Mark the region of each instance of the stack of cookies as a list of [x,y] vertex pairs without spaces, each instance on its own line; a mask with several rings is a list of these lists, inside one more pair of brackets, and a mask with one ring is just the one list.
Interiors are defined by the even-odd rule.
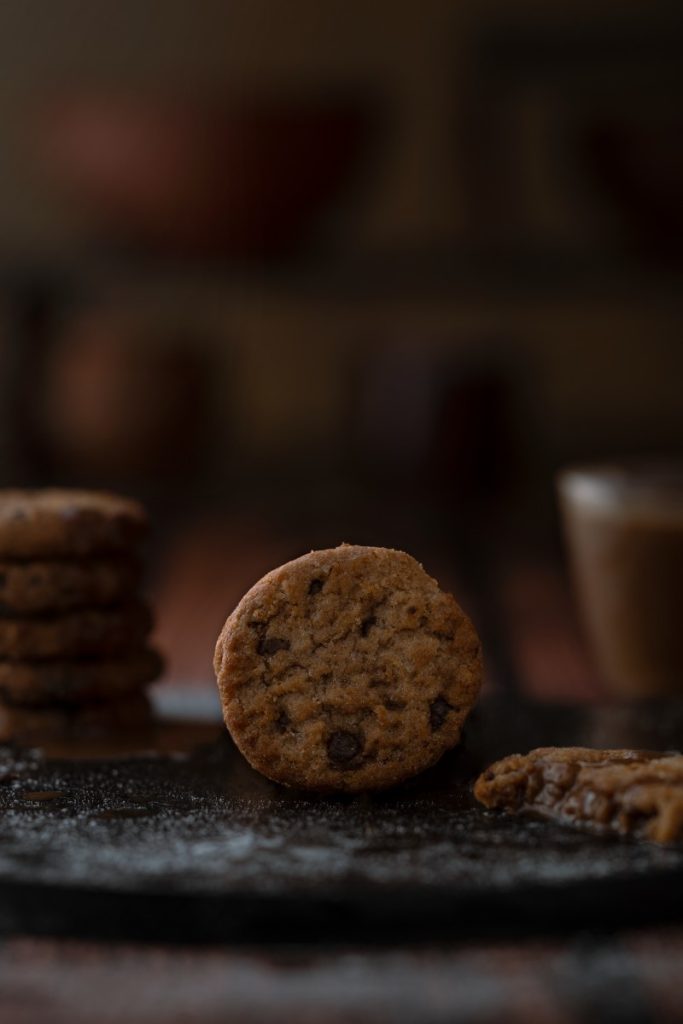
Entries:
[[137,502],[106,493],[59,490],[25,491],[0,491],[0,706],[10,718],[22,709],[51,713],[59,709],[90,715],[94,712],[118,720],[131,700],[140,702],[144,689],[161,671],[161,659],[147,644],[152,622],[150,610],[139,598],[141,568],[138,548],[147,528],[146,512]]

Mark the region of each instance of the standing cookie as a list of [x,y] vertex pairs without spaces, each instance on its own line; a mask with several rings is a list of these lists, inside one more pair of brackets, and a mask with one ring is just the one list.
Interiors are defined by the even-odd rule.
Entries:
[[226,723],[237,745],[251,765],[275,781],[300,788],[353,791],[389,787],[429,767],[459,741],[462,727],[481,687],[482,664],[479,640],[470,621],[457,604],[408,554],[388,549],[345,545],[335,549],[312,552],[269,573],[247,593],[225,624],[216,647],[215,666]]

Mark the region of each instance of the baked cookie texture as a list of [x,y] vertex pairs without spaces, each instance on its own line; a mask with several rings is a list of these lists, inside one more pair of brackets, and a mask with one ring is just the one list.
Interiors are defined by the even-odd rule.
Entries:
[[92,606],[107,606],[127,602],[133,597],[140,583],[140,562],[130,556],[105,559],[20,562],[0,561],[0,614],[29,615],[77,609]]
[[0,662],[0,704],[13,707],[71,706],[112,701],[141,690],[159,675],[163,667],[162,659],[155,650],[147,648],[122,657],[105,660],[94,658],[77,661],[19,662]]
[[384,548],[343,545],[338,548],[312,552],[270,572],[247,593],[226,622],[217,643],[214,663],[226,724],[237,746],[252,766],[274,781],[300,789],[356,791],[392,786],[429,767],[459,741],[463,725],[483,682],[480,641],[468,617],[409,554]]
[[147,528],[147,518],[144,508],[136,501],[105,492],[95,492],[57,489],[36,490],[0,490],[0,558],[27,559],[78,557],[100,553],[127,550],[144,536]]
[[549,748],[536,749],[525,755],[515,754],[495,763],[477,778],[474,788],[475,797],[487,807],[514,813],[524,812],[533,813],[565,823],[624,835],[629,834],[659,843],[670,843],[683,839],[683,754],[626,750],[597,750],[585,748]]
[[54,706],[42,708],[26,707],[0,707],[0,742],[40,745],[51,738],[66,741],[92,736],[110,736],[113,730],[131,731],[146,728],[152,717],[150,701],[143,692],[134,692],[107,703],[101,702],[89,703],[78,707]]
[[0,617],[0,658],[15,661],[72,658],[95,656],[103,657],[120,655],[138,649],[144,644],[152,625],[152,618],[149,609],[141,603],[110,609],[84,609],[57,615],[29,618]]

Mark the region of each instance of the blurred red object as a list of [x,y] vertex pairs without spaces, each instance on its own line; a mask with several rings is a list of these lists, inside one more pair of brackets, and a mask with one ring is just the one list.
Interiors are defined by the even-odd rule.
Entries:
[[42,373],[41,420],[52,455],[60,467],[66,467],[89,480],[179,477],[186,480],[199,465],[206,423],[210,369],[205,352],[195,338],[158,332],[154,337],[114,313],[94,311],[80,316],[57,340],[49,354]]
[[256,99],[224,103],[125,96],[76,95],[56,101],[41,120],[37,140],[40,159],[54,184],[81,206],[101,234],[108,240],[176,253],[208,253],[239,257],[277,254],[294,246],[306,236],[349,175],[368,138],[369,121],[362,107],[350,102]]

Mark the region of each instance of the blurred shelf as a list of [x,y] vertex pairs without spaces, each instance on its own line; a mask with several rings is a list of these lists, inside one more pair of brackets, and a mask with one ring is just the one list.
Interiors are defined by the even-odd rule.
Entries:
[[681,54],[683,46],[683,12],[679,5],[651,0],[650,4],[616,10],[611,6],[601,12],[594,9],[585,18],[571,6],[563,17],[550,7],[545,20],[537,11],[533,17],[502,17],[497,24],[481,28],[476,38],[475,61],[478,72],[499,84],[527,86],[533,80],[577,85],[582,91],[604,81],[638,90],[655,75],[658,80],[669,78],[679,82],[683,73]]
[[377,304],[424,304],[434,307],[461,305],[479,306],[492,302],[621,301],[629,305],[638,302],[681,303],[683,267],[618,261],[608,256],[515,250],[482,253],[446,250],[428,250],[331,260],[320,257],[278,264],[248,266],[209,261],[184,261],[84,253],[49,261],[0,258],[0,286],[6,294],[38,289],[67,301],[108,291],[136,294],[159,293],[176,299],[208,294],[229,302],[266,303],[270,300],[350,305]]

